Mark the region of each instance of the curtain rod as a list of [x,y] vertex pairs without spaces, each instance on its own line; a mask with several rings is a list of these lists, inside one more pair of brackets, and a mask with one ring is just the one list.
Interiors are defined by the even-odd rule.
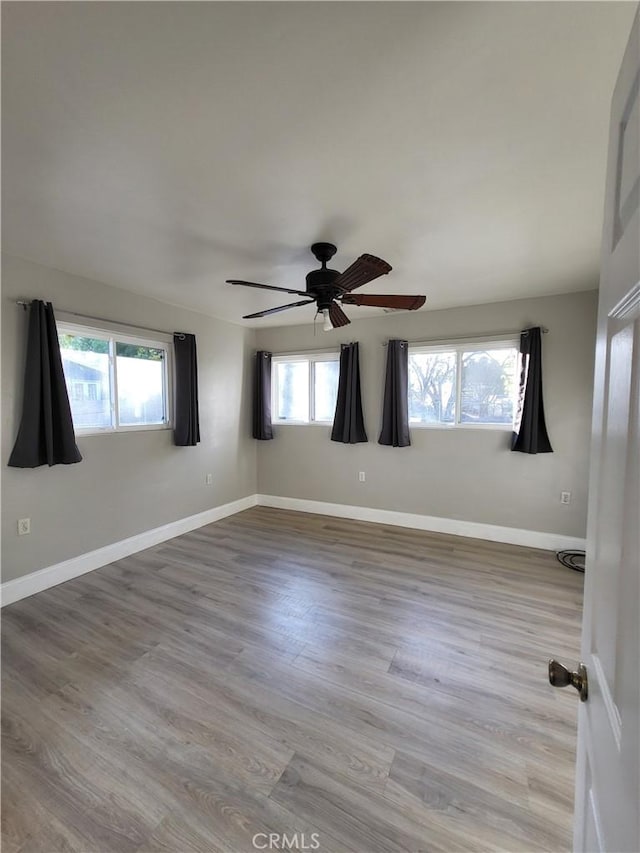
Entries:
[[292,354],[298,355],[298,354],[302,355],[318,353],[335,353],[337,348],[354,342],[347,342],[347,344],[343,342],[336,342],[335,346],[324,348],[310,348],[302,347],[288,351],[279,351],[275,352],[269,351],[262,351],[267,352],[274,357]]
[[[435,339],[417,340],[410,340],[406,342],[409,344],[427,344],[446,343],[459,340],[473,342],[474,338],[480,341],[490,340],[491,338],[512,337],[516,337],[528,333],[529,329],[521,330],[489,333],[474,335],[454,336]],[[545,327],[541,327],[541,334],[547,334],[550,330]],[[389,342],[383,342],[382,346],[386,347]]]
[[[94,316],[81,314],[77,312],[61,310],[60,313],[67,314],[87,320],[110,323],[112,324],[165,335],[172,335],[176,334],[181,340],[185,340],[185,333],[174,332],[169,332],[165,330],[154,329],[122,321],[113,320]],[[24,312],[30,306],[31,302],[23,300],[16,300],[16,304],[23,307]]]

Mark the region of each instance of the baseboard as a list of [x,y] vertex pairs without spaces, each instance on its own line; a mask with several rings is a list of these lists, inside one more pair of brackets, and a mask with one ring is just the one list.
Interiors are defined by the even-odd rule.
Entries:
[[445,518],[318,501],[258,494],[256,504],[271,507],[358,520],[480,539],[554,551],[566,549],[586,550],[586,539],[558,534]]
[[147,531],[31,573],[22,577],[3,583],[0,588],[0,606],[5,606],[123,558],[198,528],[256,505],[256,494],[246,497],[167,524]]
[[0,606],[5,606],[185,533],[257,505],[358,520],[525,546],[545,550],[579,549],[586,550],[586,540],[557,534],[430,516],[271,495],[254,494],[150,530],[4,583],[0,587]]

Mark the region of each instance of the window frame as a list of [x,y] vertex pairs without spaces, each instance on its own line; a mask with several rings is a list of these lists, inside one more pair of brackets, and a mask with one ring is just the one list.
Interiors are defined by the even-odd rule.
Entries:
[[[320,420],[315,418],[315,363],[320,362],[335,361],[339,363],[340,359],[340,351],[329,351],[327,352],[306,352],[284,353],[272,356],[271,401],[272,424],[280,426],[320,426],[325,427],[333,424],[333,420]],[[276,368],[278,364],[294,362],[304,362],[308,362],[307,384],[308,390],[308,420],[279,419],[277,415],[278,407],[278,372]]]
[[[107,341],[108,347],[111,426],[102,427],[95,426],[87,427],[74,426],[74,433],[79,436],[165,430],[172,429],[173,397],[173,378],[174,374],[172,346],[169,342],[130,333],[119,333],[116,326],[111,328],[81,324],[59,319],[56,323],[58,336],[65,334],[82,337],[89,337]],[[162,423],[123,425],[119,423],[119,407],[116,343],[129,344],[163,350],[164,355],[162,360],[164,364],[163,377],[163,419]]]
[[[463,341],[457,340],[450,343],[445,341],[434,344],[416,345],[408,344],[408,356],[419,353],[435,353],[440,352],[455,353],[456,358],[455,419],[452,423],[440,422],[431,423],[412,420],[408,411],[409,425],[410,429],[431,429],[454,430],[464,429],[479,430],[494,430],[512,432],[514,427],[514,421],[510,423],[472,423],[460,421],[461,413],[462,379],[462,354],[474,351],[480,352],[493,349],[514,349],[518,354],[520,345],[519,340],[510,337],[494,339],[470,339]],[[518,393],[518,362],[516,366],[513,401],[514,420],[516,416]],[[408,388],[411,368],[409,364],[408,375]]]

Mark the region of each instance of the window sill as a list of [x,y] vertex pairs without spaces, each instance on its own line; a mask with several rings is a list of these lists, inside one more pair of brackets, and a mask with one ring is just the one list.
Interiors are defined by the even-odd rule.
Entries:
[[157,424],[155,425],[144,425],[124,426],[117,428],[74,428],[76,437],[103,435],[113,435],[123,433],[152,431],[171,430],[172,424]]
[[474,424],[470,423],[456,424],[441,424],[419,423],[409,422],[409,428],[412,429],[438,430],[452,431],[469,429],[472,430],[485,430],[496,431],[513,432],[513,425],[507,424]]
[[291,420],[281,421],[272,420],[272,426],[285,426],[324,427],[332,427],[334,421],[295,421]]

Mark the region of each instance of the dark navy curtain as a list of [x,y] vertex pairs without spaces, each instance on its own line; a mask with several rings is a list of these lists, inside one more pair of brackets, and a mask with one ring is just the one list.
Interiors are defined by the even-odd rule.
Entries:
[[174,444],[178,446],[196,446],[200,440],[198,391],[198,376],[196,339],[194,335],[183,333],[174,333],[175,381],[175,411]]
[[272,353],[264,351],[257,351],[256,356],[253,392],[253,416],[252,433],[254,439],[261,440],[269,440],[273,439],[271,415],[271,383]]
[[384,393],[382,427],[378,444],[399,447],[411,445],[409,427],[408,404],[408,345],[407,341],[393,339],[388,342],[385,388]]
[[52,303],[32,300],[30,310],[21,423],[15,444],[8,463],[11,467],[32,468],[44,465],[69,464],[80,462],[82,457],[77,447],[61,356],[55,318]]
[[532,454],[553,452],[548,436],[543,405],[541,331],[539,326],[522,331],[520,341],[520,382],[517,414],[511,449],[515,451]]
[[359,364],[359,346],[357,342],[343,344],[341,348],[338,391],[335,414],[331,436],[332,441],[352,444],[369,441],[365,430],[362,406]]

